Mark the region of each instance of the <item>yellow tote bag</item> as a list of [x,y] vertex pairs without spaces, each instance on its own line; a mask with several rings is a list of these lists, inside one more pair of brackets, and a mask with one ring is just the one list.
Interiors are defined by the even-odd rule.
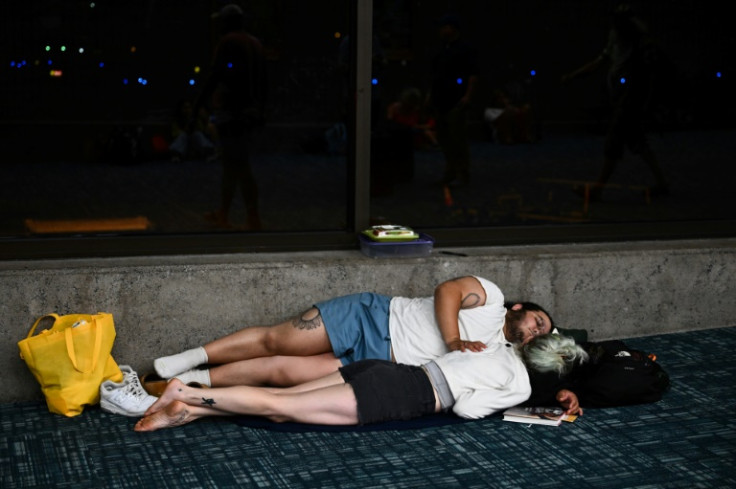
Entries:
[[[116,336],[112,314],[106,313],[65,315],[61,316],[52,313],[39,317],[32,326],[26,338],[19,342],[20,355],[40,385],[50,412],[70,417],[81,414],[85,405],[93,405],[99,402],[99,387],[102,382],[109,379],[118,382],[122,381],[123,375],[111,354],[113,343]],[[37,326],[44,318],[53,318],[54,322],[52,327],[34,335]]]

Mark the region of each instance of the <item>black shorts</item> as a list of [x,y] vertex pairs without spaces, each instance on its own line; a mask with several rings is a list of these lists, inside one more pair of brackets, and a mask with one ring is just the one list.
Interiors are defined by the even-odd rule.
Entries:
[[426,373],[421,367],[398,364],[383,360],[364,360],[343,366],[339,369],[345,382],[351,385],[356,395],[359,424],[365,424],[396,420],[404,420],[434,413],[436,401],[432,385]]

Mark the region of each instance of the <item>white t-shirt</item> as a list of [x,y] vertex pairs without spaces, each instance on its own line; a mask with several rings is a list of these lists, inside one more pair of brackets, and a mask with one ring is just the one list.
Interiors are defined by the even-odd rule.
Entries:
[[529,378],[526,368],[510,342],[491,344],[485,350],[478,352],[469,352],[454,351],[434,360],[444,374],[451,391],[455,399],[455,403],[452,407],[453,412],[462,418],[477,419],[522,403],[530,397],[531,391]]
[[[393,353],[396,362],[412,365],[422,365],[443,355],[449,353],[435,318],[434,297],[416,298],[393,297],[390,304],[389,328]],[[484,288],[486,295],[486,304],[470,309],[461,309],[459,313],[460,338],[470,341],[480,341],[486,344],[506,342],[503,332],[506,311],[502,292],[494,283],[480,277],[475,277]]]

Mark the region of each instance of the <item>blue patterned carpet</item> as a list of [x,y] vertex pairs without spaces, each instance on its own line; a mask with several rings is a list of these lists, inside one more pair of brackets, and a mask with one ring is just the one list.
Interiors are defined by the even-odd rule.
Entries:
[[202,420],[180,428],[147,434],[133,433],[134,419],[106,414],[95,408],[71,419],[49,414],[42,402],[0,405],[0,488],[233,488],[237,487],[298,488],[487,488],[736,488],[736,361],[736,327],[629,339],[630,346],[657,353],[659,361],[672,376],[673,389],[657,404],[612,409],[589,410],[574,423],[556,427],[522,425],[504,422],[498,416],[479,421],[406,430],[288,432],[242,426],[227,419]]

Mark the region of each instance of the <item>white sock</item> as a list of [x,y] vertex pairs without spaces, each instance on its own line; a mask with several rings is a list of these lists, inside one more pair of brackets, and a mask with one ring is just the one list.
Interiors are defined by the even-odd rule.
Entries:
[[182,383],[188,384],[192,382],[195,382],[206,386],[211,387],[211,383],[209,371],[208,369],[193,369],[186,372],[177,375],[174,377],[184,382]]
[[202,364],[207,363],[208,359],[207,353],[203,347],[198,347],[173,355],[159,358],[154,360],[154,368],[159,376],[165,379],[168,379]]

